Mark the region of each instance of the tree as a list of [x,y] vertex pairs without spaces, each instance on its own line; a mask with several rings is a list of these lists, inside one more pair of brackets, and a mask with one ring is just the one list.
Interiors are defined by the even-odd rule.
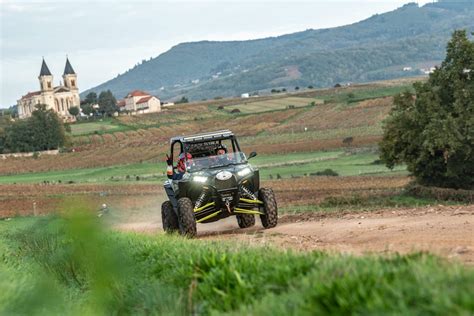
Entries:
[[62,121],[54,111],[50,110],[46,110],[46,105],[37,105],[36,108],[28,122],[33,133],[33,144],[34,150],[45,150],[56,149],[64,145],[66,140],[64,126]]
[[91,104],[83,104],[85,105],[81,105],[81,107],[82,111],[85,115],[90,116],[90,114],[95,113],[95,109],[93,108]]
[[80,111],[78,107],[74,106],[75,107],[70,107],[68,111],[69,111],[69,112],[72,116],[76,116],[79,115]]
[[99,95],[98,102],[99,108],[99,112],[103,114],[101,115],[107,116],[111,116],[116,112],[118,111],[117,103],[116,99],[110,90],[106,90],[108,91],[102,91]]
[[5,129],[5,138],[4,151],[13,152],[30,152],[35,150],[33,143],[33,131],[31,130],[29,122],[27,121],[19,121],[11,125]]
[[54,111],[50,110],[46,110],[46,105],[42,104],[38,104],[29,119],[16,122],[12,124],[5,129],[5,138],[4,145],[5,149],[11,152],[26,152],[56,149],[64,145],[66,140],[63,123]]
[[470,42],[465,31],[455,31],[447,47],[446,59],[430,76],[426,83],[418,83],[414,84],[415,96],[408,92],[403,93],[395,97],[394,101],[395,105],[384,124],[384,132],[383,139],[380,144],[381,158],[391,169],[395,164],[406,163],[409,171],[414,174],[418,182],[425,185],[458,188],[474,188],[474,42]]
[[181,99],[174,103],[178,104],[187,103],[189,102],[189,101],[184,95]]
[[6,146],[6,136],[4,128],[1,128],[0,126],[0,154],[3,154],[5,152]]
[[97,94],[95,92],[91,92],[86,95],[84,102],[91,105],[96,104],[98,103]]

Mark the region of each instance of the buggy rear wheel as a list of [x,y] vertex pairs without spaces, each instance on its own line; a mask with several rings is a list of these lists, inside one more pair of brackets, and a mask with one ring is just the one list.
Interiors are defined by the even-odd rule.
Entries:
[[184,197],[178,200],[178,218],[179,228],[180,234],[185,236],[192,237],[196,236],[197,232],[196,223],[192,201],[188,198]]
[[255,216],[251,214],[237,214],[236,216],[238,224],[240,228],[246,228],[251,227],[255,225]]
[[261,188],[259,191],[259,199],[263,202],[263,206],[259,209],[263,210],[264,215],[260,215],[262,225],[265,229],[272,228],[276,226],[278,221],[278,210],[276,201],[274,193],[272,189],[268,188]]
[[172,203],[170,201],[166,201],[162,203],[161,210],[163,228],[166,233],[172,233],[178,230],[179,229],[178,218],[174,210],[173,209]]

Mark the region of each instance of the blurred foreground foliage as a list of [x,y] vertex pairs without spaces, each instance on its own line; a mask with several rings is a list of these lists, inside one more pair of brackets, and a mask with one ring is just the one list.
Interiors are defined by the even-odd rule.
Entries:
[[474,310],[472,298],[474,274],[472,269],[425,254],[380,256],[370,255],[359,257],[313,252],[304,254],[265,247],[251,247],[241,244],[184,239],[178,236],[149,236],[109,231],[89,208],[78,202],[68,205],[68,214],[77,214],[73,216],[51,216],[40,218],[14,219],[8,222],[0,222],[0,315],[124,315],[247,314],[261,315],[316,314],[472,314]]

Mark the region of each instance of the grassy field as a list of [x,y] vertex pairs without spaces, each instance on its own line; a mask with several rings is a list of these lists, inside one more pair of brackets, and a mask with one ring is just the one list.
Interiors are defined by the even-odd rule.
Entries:
[[[327,169],[331,169],[343,176],[378,174],[383,175],[404,173],[405,166],[397,166],[392,172],[382,164],[374,163],[378,158],[377,153],[363,152],[352,154],[339,150],[337,151],[305,152],[275,155],[260,155],[250,161],[250,163],[260,168],[262,179],[269,179],[278,175],[283,178],[308,175]],[[164,162],[154,163],[144,162],[133,164],[94,168],[65,170],[0,176],[0,184],[25,183],[42,183],[46,182],[57,183],[125,183],[140,181],[154,182],[165,180],[164,172],[166,167]]]
[[137,181],[137,176],[141,177],[141,180],[151,180],[164,179],[163,173],[165,169],[164,164],[160,165],[153,163],[137,163],[128,165],[119,165],[108,167],[104,167],[84,169],[73,169],[57,171],[23,174],[8,176],[0,176],[0,184],[23,183],[42,183],[46,181],[56,183],[66,183],[70,182],[77,183],[99,183],[121,181]]
[[[474,281],[474,271],[470,268],[447,262],[427,254],[356,257],[315,252],[303,254],[263,247],[246,247],[224,242],[192,241],[177,237],[136,235],[109,232],[91,217],[77,215],[69,218],[46,217],[40,219],[26,218],[0,222],[0,249],[3,255],[0,265],[0,314],[9,315],[40,313],[46,315],[103,315],[107,314],[162,315],[216,314],[243,315],[378,314],[445,315],[449,314],[468,315],[474,311],[471,294]],[[80,203],[74,203],[75,215],[84,210]]]
[[309,106],[314,105],[322,104],[324,101],[320,99],[311,98],[293,97],[287,97],[283,98],[277,98],[269,100],[261,101],[257,101],[250,99],[246,102],[239,104],[227,106],[225,108],[226,111],[230,112],[235,109],[239,109],[241,113],[248,114],[265,112],[269,111],[284,110],[292,107],[296,108]]
[[[130,164],[155,161],[168,150],[168,142],[170,137],[226,128],[230,129],[239,136],[241,146],[247,150],[255,150],[267,154],[274,154],[328,150],[335,150],[345,147],[342,140],[348,137],[353,137],[354,141],[352,145],[356,147],[375,146],[382,135],[382,122],[389,112],[393,103],[392,95],[409,88],[405,82],[397,83],[389,82],[385,84],[370,84],[331,89],[314,90],[275,96],[259,97],[256,102],[266,103],[268,107],[251,102],[247,104],[250,110],[263,112],[232,114],[225,110],[217,110],[222,105],[224,109],[241,105],[244,101],[240,98],[219,100],[178,105],[157,113],[135,116],[123,116],[109,121],[72,124],[73,131],[72,144],[76,153],[67,153],[52,157],[6,159],[0,165],[0,174],[14,174],[55,170],[82,169]],[[306,106],[309,100],[322,100],[326,103],[313,106]],[[286,109],[289,101],[295,102],[295,109]]]
[[406,85],[402,85],[381,87],[367,87],[362,89],[350,90],[344,89],[336,90],[336,93],[331,94],[324,97],[324,99],[326,102],[351,104],[362,101],[370,99],[381,98],[390,96],[407,91],[413,91],[413,87],[410,85]]
[[127,130],[131,129],[124,125],[119,123],[113,119],[104,119],[103,121],[85,122],[78,123],[69,125],[71,126],[71,134],[74,136],[78,136],[92,134],[100,134]]
[[313,159],[310,153],[306,154],[307,160],[303,160],[294,162],[290,160],[279,164],[269,165],[264,165],[261,169],[261,176],[265,179],[269,179],[271,174],[274,179],[279,176],[282,178],[308,176],[327,169],[331,169],[341,176],[368,175],[385,175],[406,174],[404,166],[398,166],[392,170],[388,169],[384,165],[377,162],[379,154],[371,153],[346,154],[343,152],[331,152],[321,157],[317,155]]

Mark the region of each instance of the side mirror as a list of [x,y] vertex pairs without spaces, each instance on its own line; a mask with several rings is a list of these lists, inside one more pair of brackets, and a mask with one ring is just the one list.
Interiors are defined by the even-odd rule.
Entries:
[[254,150],[253,152],[251,152],[248,158],[249,159],[253,158],[253,157],[257,156],[257,154]]

